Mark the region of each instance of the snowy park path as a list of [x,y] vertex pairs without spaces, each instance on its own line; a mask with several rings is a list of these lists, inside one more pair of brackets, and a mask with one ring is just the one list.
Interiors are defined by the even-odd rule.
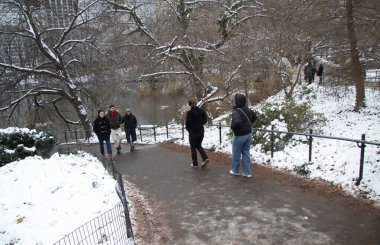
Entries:
[[[138,203],[145,206],[145,212],[134,206],[134,221],[136,241],[140,244],[154,243],[159,244],[380,244],[380,210],[346,195],[326,185],[320,185],[279,172],[255,165],[253,169],[253,178],[237,177],[229,175],[229,159],[215,153],[209,153],[210,163],[207,169],[194,169],[190,167],[190,149],[168,143],[159,145],[136,146],[137,151],[129,152],[124,145],[123,154],[116,156],[116,166],[125,176],[128,186],[126,191],[132,205]],[[98,145],[84,146],[85,151],[98,153]],[[138,225],[140,217],[150,215],[149,224]]]

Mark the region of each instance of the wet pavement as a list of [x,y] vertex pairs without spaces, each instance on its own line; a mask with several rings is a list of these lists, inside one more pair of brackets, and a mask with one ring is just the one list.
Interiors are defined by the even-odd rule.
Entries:
[[[116,157],[116,166],[128,181],[144,194],[145,201],[151,204],[150,210],[155,218],[165,225],[170,234],[166,239],[162,239],[155,244],[380,244],[380,209],[334,191],[328,194],[320,189],[310,188],[305,184],[297,184],[303,180],[284,178],[274,170],[259,170],[264,167],[254,166],[253,171],[253,178],[238,177],[229,175],[229,164],[215,163],[221,159],[215,160],[210,156],[211,161],[206,169],[195,169],[190,167],[190,151],[177,151],[163,145],[139,145],[134,152],[129,152],[124,145],[122,154]],[[83,150],[94,153],[98,151],[98,145],[82,146]]]

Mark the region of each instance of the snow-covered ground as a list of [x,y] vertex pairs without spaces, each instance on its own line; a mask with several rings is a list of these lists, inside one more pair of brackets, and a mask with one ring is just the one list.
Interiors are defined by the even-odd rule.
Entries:
[[[324,87],[314,84],[306,86],[314,91],[306,96],[300,96],[305,88],[300,87],[296,90],[294,98],[297,104],[308,100],[311,104],[311,110],[317,113],[322,113],[327,120],[313,129],[315,133],[317,130],[319,135],[359,140],[364,133],[367,141],[380,143],[380,90],[376,88],[366,88],[366,108],[362,109],[360,113],[353,111],[355,103],[355,87]],[[380,146],[366,145],[365,153],[363,178],[359,186],[355,186],[356,180],[359,176],[360,158],[360,149],[355,142],[341,141],[331,139],[313,138],[312,163],[306,167],[310,173],[309,178],[323,179],[341,187],[345,191],[354,196],[364,194],[369,199],[374,201],[376,205],[380,205]],[[308,162],[309,147],[307,143],[300,143],[299,139],[306,141],[305,136],[293,136],[294,141],[287,145],[283,151],[273,152],[275,157],[271,158],[270,152],[263,152],[259,144],[251,148],[251,158],[256,164],[269,165],[275,168],[292,171]],[[222,144],[219,143],[219,130],[217,126],[218,122],[223,120],[227,115],[223,115],[214,121],[214,126],[207,126],[205,130],[205,137],[203,143],[204,148],[231,154],[231,141],[228,135],[230,131],[228,127],[222,127]],[[167,137],[165,127],[161,127],[156,130],[156,142],[151,135],[153,130],[143,130],[142,142],[138,135],[139,143],[151,143],[165,141]],[[169,126],[169,138],[178,138],[177,144],[189,145],[188,136],[186,130],[184,140],[180,140],[182,136],[182,125],[175,124]],[[282,92],[269,98],[267,102],[280,102],[284,100],[284,93]],[[283,122],[279,119],[273,123],[277,129],[283,131]],[[252,108],[257,111],[261,109],[263,105],[259,105]]]
[[[100,162],[93,156],[84,153],[80,155],[54,155],[49,159],[42,159],[38,157],[31,157],[8,164],[0,169],[0,244],[5,244],[13,242],[17,244],[51,244],[60,239],[66,234],[103,212],[115,206],[120,201],[115,191],[115,181],[107,173]],[[312,164],[308,166],[311,178],[323,179],[340,186],[347,192],[355,196],[360,192],[365,194],[378,205],[380,204],[380,147],[367,145],[365,153],[364,174],[360,186],[355,186],[355,180],[359,175],[360,148],[355,143],[326,139],[315,138],[313,144],[313,155]],[[360,139],[362,134],[366,134],[366,140],[380,143],[380,90],[366,89],[367,107],[358,113],[352,111],[355,97],[353,88],[343,89],[319,87],[315,85],[310,85],[314,90],[313,94],[302,100],[309,100],[315,112],[324,114],[327,120],[324,124],[315,129],[320,130],[322,135],[356,139]],[[257,164],[268,165],[281,169],[293,171],[295,167],[305,164],[308,160],[308,145],[293,140],[282,152],[275,152],[272,160],[269,152],[262,152],[260,146],[252,147],[251,153],[252,159]],[[222,144],[219,143],[219,129],[215,126],[207,126],[203,143],[203,147],[230,154],[231,150],[231,140],[228,135],[229,127],[222,127]],[[138,143],[155,143],[167,140],[166,127],[160,127],[156,129],[156,141],[153,136],[153,129],[142,129],[142,139],[138,131]],[[182,141],[182,125],[173,123],[169,128],[169,139],[176,138],[176,143],[180,144],[189,145],[188,138],[186,130]],[[268,101],[283,101],[283,92],[268,99]],[[222,116],[213,123],[216,124],[226,116]],[[97,141],[94,136],[90,141],[95,143]],[[260,110],[261,106],[256,106],[253,110]],[[333,94],[339,94],[339,101]],[[281,125],[281,120],[277,120],[277,124]]]
[[52,244],[85,223],[117,205],[120,201],[115,190],[116,181],[107,173],[102,164],[97,158],[85,152],[80,155],[60,155],[56,153],[49,159],[43,159],[39,157],[29,157],[23,160],[10,163],[0,168],[0,244]]

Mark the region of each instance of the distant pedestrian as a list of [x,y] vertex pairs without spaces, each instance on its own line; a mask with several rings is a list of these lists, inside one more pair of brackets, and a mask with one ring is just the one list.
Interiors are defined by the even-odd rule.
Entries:
[[315,68],[309,61],[304,67],[304,74],[305,82],[308,82],[306,83],[311,84],[313,82],[315,74]]
[[316,71],[317,71],[314,65],[312,65],[311,70],[311,80],[313,83],[315,79]]
[[99,141],[100,149],[101,154],[103,158],[105,158],[104,143],[105,141],[107,149],[108,156],[109,154],[110,159],[113,159],[112,153],[112,149],[110,141],[110,138],[111,130],[109,121],[107,117],[105,117],[105,113],[104,110],[100,109],[99,111],[98,109],[98,116],[94,121],[93,126],[93,130],[97,136]]
[[207,123],[207,116],[204,110],[198,107],[195,100],[189,100],[188,105],[190,106],[190,110],[187,112],[185,126],[186,124],[186,129],[189,133],[189,139],[191,150],[192,163],[191,166],[195,168],[198,167],[197,150],[198,150],[201,156],[202,160],[201,168],[205,168],[209,161],[209,159],[205,151],[202,146],[202,142],[204,137],[204,127],[203,125]]
[[127,141],[129,143],[131,151],[133,151],[135,147],[133,141],[134,143],[137,139],[136,135],[137,121],[136,117],[132,114],[131,109],[127,108],[124,116],[122,119],[122,120],[124,123],[124,128]]
[[317,71],[317,76],[319,76],[319,83],[322,83],[323,81],[323,74],[324,68],[322,63],[320,63]]
[[107,118],[109,119],[111,130],[111,136],[114,142],[115,147],[117,151],[117,155],[121,153],[121,149],[122,131],[120,125],[122,122],[122,117],[118,111],[116,109],[115,105],[111,104],[109,107],[108,113],[107,114]]
[[234,137],[232,141],[232,166],[230,172],[231,175],[240,175],[240,159],[242,155],[242,175],[246,177],[252,177],[251,163],[250,156],[250,150],[252,139],[252,124],[256,119],[256,114],[252,110],[247,107],[247,100],[245,95],[237,93],[232,96],[232,108],[233,106],[231,128],[234,134]]

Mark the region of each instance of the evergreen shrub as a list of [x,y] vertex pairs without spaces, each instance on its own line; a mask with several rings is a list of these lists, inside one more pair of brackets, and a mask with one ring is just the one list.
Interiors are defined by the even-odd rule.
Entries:
[[[313,113],[310,109],[310,104],[306,102],[299,104],[292,101],[288,101],[284,102],[266,103],[261,111],[256,111],[257,119],[253,126],[256,128],[271,130],[273,125],[275,131],[290,132],[306,132],[313,126],[325,120],[321,114]],[[253,144],[262,144],[262,150],[267,153],[271,148],[271,132],[253,131]],[[293,136],[292,134],[274,133],[274,150],[276,151],[283,150],[285,146],[292,140]]]
[[51,133],[47,132],[38,132],[35,130],[30,130],[26,128],[9,128],[5,129],[0,129],[0,167],[5,165],[10,162],[15,161],[19,159],[23,159],[29,156],[39,155],[45,158],[48,157],[54,146],[55,142],[55,137]]

